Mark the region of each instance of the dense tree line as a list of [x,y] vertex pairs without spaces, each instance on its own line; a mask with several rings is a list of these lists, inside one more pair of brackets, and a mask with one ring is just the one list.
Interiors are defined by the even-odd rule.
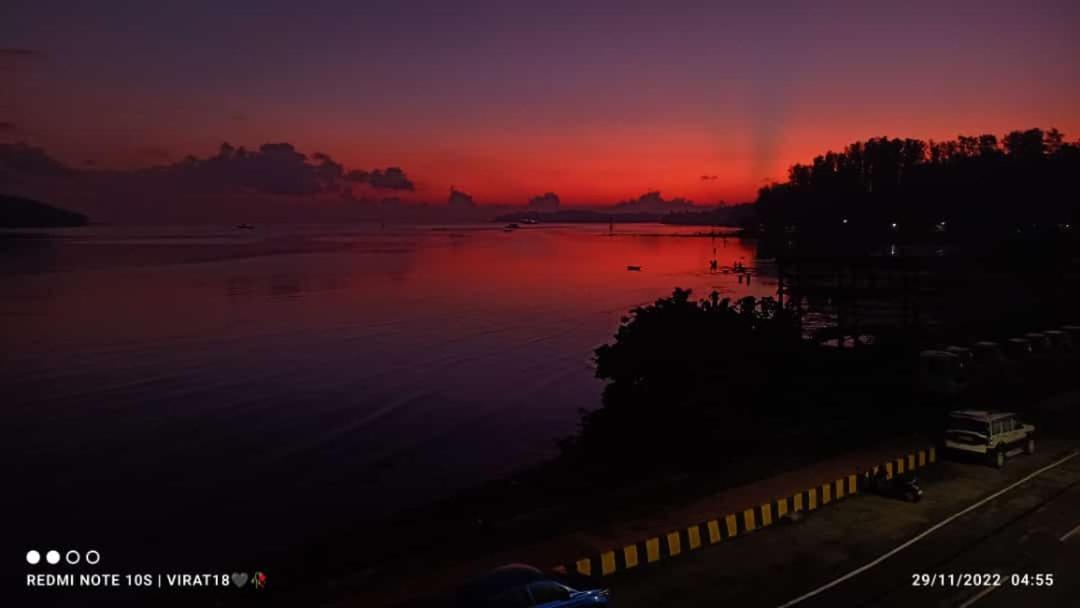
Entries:
[[1068,143],[1061,131],[1034,129],[1010,132],[1000,139],[994,135],[964,136],[941,142],[880,137],[853,143],[840,152],[830,151],[808,163],[791,166],[787,181],[761,188],[757,201],[759,226],[767,233],[812,233],[832,238],[839,234],[880,241],[880,237],[915,238],[933,234],[940,238],[999,237],[1019,231],[1069,231],[1080,219],[1080,204],[1075,181],[1080,172],[1080,141]]
[[891,338],[858,350],[831,348],[803,339],[800,323],[792,311],[771,298],[721,299],[716,292],[696,301],[689,290],[675,289],[672,295],[635,309],[623,319],[612,342],[595,350],[596,376],[605,381],[601,408],[582,412],[579,434],[563,442],[564,451],[592,464],[607,464],[606,475],[672,467],[684,470],[738,470],[748,457],[763,463],[783,461],[788,455],[817,454],[856,445],[917,426],[922,419],[911,410],[911,345]]

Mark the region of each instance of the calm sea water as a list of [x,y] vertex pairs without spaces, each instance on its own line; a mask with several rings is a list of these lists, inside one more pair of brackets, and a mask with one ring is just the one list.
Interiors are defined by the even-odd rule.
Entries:
[[727,296],[774,294],[767,265],[748,287],[731,274],[708,272],[714,248],[721,265],[755,264],[752,244],[733,239],[689,237],[700,229],[654,225],[608,226],[526,226],[514,232],[487,225],[438,227],[189,228],[88,228],[0,238],[0,310],[5,355],[0,377],[4,413],[3,442],[13,452],[16,537],[34,547],[46,542],[110,548],[130,559],[140,550],[181,557],[192,568],[192,555],[249,559],[271,549],[302,545],[304,539],[346,522],[361,525],[402,507],[431,500],[554,454],[556,439],[574,432],[580,408],[597,408],[602,384],[592,376],[591,349],[610,339],[626,310],[686,286],[702,296],[715,289]]

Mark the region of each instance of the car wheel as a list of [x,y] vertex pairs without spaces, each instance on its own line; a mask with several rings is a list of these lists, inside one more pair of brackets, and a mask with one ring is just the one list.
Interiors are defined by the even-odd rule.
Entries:
[[1025,448],[1025,453],[1029,455],[1034,454],[1035,450],[1035,440],[1032,438],[1028,438]]
[[998,450],[995,455],[994,460],[994,465],[999,469],[1004,467],[1006,459],[1004,450]]
[[905,499],[907,502],[911,502],[913,503],[917,501],[917,498],[915,494],[911,492],[907,492],[905,495]]

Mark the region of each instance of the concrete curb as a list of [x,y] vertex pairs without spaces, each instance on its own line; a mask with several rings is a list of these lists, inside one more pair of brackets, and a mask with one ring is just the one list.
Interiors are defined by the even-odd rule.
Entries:
[[772,525],[796,513],[812,511],[861,492],[872,475],[883,469],[887,478],[924,467],[937,461],[937,455],[934,447],[912,452],[879,464],[866,471],[858,471],[847,475],[760,505],[756,505],[735,513],[728,514],[658,536],[639,541],[621,548],[576,560],[571,567],[561,565],[554,567],[555,572],[590,577],[605,576],[643,566],[726,541]]

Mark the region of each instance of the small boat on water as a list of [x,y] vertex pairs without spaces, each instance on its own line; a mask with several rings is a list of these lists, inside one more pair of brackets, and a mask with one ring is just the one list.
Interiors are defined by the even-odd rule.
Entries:
[[511,231],[516,230],[521,227],[516,223],[511,223],[507,225],[506,225],[504,229],[504,231],[508,231],[507,232]]
[[642,267],[638,265],[628,265],[627,268],[628,271],[636,272],[640,272],[642,269]]
[[250,224],[243,223],[238,225],[237,224],[236,229],[247,230],[252,230],[256,227]]

